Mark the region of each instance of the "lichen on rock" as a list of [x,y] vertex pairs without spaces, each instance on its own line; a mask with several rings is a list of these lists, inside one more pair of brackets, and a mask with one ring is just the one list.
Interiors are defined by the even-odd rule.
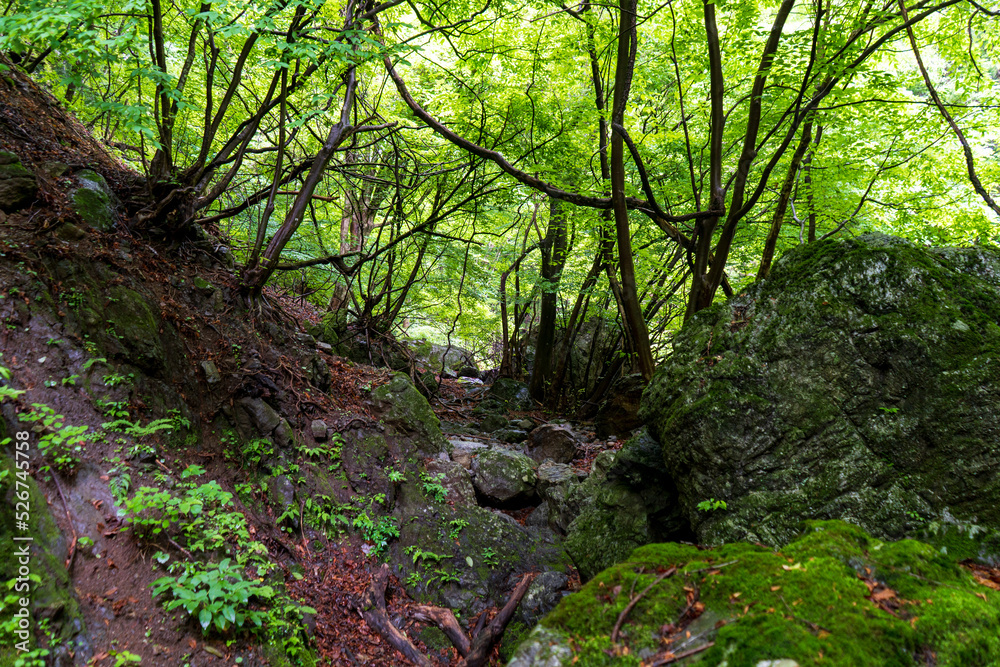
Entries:
[[[663,449],[663,459],[678,489],[678,501],[701,542],[715,544],[743,539],[771,544],[787,544],[809,518],[844,518],[883,538],[923,535],[930,524],[955,522],[1000,529],[1000,425],[995,418],[1000,389],[1000,251],[984,248],[932,249],[884,235],[868,234],[853,239],[824,241],[801,246],[782,257],[768,279],[755,283],[734,298],[698,313],[675,337],[673,357],[659,370],[643,398],[643,417]],[[701,512],[697,504],[710,498],[727,502],[725,511]],[[981,541],[971,555],[989,558],[997,542]]]

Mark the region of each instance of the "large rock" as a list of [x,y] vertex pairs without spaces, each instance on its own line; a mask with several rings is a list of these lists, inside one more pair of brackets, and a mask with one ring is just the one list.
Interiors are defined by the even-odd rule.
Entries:
[[566,530],[566,550],[578,568],[581,577],[585,582],[601,570],[625,559],[634,549],[650,542],[691,539],[687,523],[676,502],[676,491],[663,463],[660,446],[643,429],[618,451],[604,451],[595,459],[591,475],[581,484],[572,486],[559,485],[548,488],[544,494],[551,508],[549,523]]
[[393,434],[404,437],[409,436],[417,443],[417,448],[424,453],[435,454],[445,450],[447,441],[441,430],[439,421],[426,399],[414,386],[406,375],[396,374],[388,383],[373,390],[372,397],[375,407],[384,423],[391,427]]
[[[650,665],[692,650],[692,658],[676,664],[759,667],[822,665],[842,667],[879,667],[889,665],[929,665],[952,666],[1000,664],[1000,646],[995,629],[1000,621],[1000,595],[939,549],[918,541],[883,542],[842,521],[809,522],[809,532],[780,551],[754,544],[734,543],[713,549],[674,543],[649,545],[635,551],[626,562],[604,571],[575,593],[564,598],[518,648],[507,667],[551,667],[583,665]],[[613,644],[610,638],[616,627],[619,631]]]
[[36,179],[33,173],[23,166],[19,158],[13,153],[6,151],[0,151],[0,211],[11,213],[26,207],[32,203],[36,197],[38,188]]
[[472,463],[473,484],[477,492],[492,504],[501,505],[524,504],[534,497],[537,478],[533,461],[523,454],[501,448],[487,449],[476,456]]
[[[663,459],[678,488],[680,505],[703,544],[742,540],[782,545],[794,537],[807,519],[844,518],[880,538],[937,533],[989,534],[1000,527],[1000,310],[1000,251],[985,248],[930,249],[884,235],[865,235],[854,239],[807,244],[784,255],[767,280],[755,283],[734,298],[698,313],[675,337],[672,359],[659,370],[643,398],[643,415],[653,436],[663,445]],[[987,537],[977,548],[980,557],[1000,555],[998,542]],[[724,500],[728,507],[707,512],[697,508],[700,501]]]
[[92,227],[102,231],[109,231],[113,225],[115,217],[114,212],[116,200],[104,177],[92,170],[84,169],[74,174],[81,185],[74,190],[71,196],[74,210],[82,220]]
[[568,426],[556,424],[543,424],[530,432],[526,450],[527,455],[536,461],[541,462],[548,459],[557,463],[569,463],[575,456],[577,452],[577,443],[572,431]]
[[597,437],[603,439],[612,436],[626,436],[640,426],[642,422],[638,415],[642,395],[646,385],[640,374],[633,374],[625,377],[616,382],[600,406],[594,418],[594,424]]

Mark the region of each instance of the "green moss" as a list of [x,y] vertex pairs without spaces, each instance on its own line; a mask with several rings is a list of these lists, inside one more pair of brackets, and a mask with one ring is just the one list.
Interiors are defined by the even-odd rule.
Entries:
[[[660,628],[678,618],[688,603],[688,594],[696,590],[706,610],[687,630],[706,633],[695,645],[714,641],[714,646],[693,660],[699,664],[754,667],[761,661],[791,659],[801,665],[848,666],[919,665],[934,653],[937,665],[994,665],[1000,663],[1000,593],[978,584],[955,560],[929,545],[911,540],[889,543],[876,540],[855,526],[839,521],[811,521],[807,532],[780,552],[740,542],[709,550],[673,543],[649,545],[636,550],[627,561],[606,570],[562,603],[541,622],[547,632],[561,636],[573,654],[557,664],[603,665],[609,663],[610,631],[635,592],[645,590],[666,568],[678,567],[678,574],[657,582],[628,615],[617,649],[628,648],[629,655],[653,651],[660,645]],[[869,589],[861,575],[893,589],[897,605],[894,617],[868,599]]]

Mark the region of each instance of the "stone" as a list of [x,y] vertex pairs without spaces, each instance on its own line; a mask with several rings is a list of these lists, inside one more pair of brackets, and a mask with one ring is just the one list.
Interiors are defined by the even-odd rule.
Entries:
[[[276,517],[284,515],[291,509],[298,509],[295,500],[295,486],[286,475],[278,475],[267,478],[268,495]],[[299,529],[299,512],[290,512],[291,516],[286,518],[294,529]]]
[[458,369],[456,376],[466,378],[479,379],[480,375],[480,371],[476,367],[470,366],[465,366]]
[[487,392],[487,397],[484,402],[489,401],[499,405],[502,411],[519,410],[528,410],[535,407],[526,384],[509,378],[497,378]]
[[428,371],[419,376],[420,383],[417,388],[426,396],[432,396],[439,390],[439,384],[434,372]]
[[429,454],[436,454],[443,451],[447,442],[440,428],[440,423],[427,400],[413,385],[407,376],[401,373],[396,373],[389,382],[373,390],[371,394],[374,406],[384,423],[391,427],[395,434],[412,437],[417,444],[419,450]]
[[235,402],[239,413],[244,415],[255,431],[262,437],[270,436],[282,421],[281,416],[260,397],[242,397]]
[[530,627],[535,625],[542,617],[555,608],[563,596],[569,582],[567,575],[561,572],[553,571],[547,571],[538,575],[529,587],[517,610],[517,614],[522,623]]
[[56,236],[62,240],[72,242],[79,241],[86,237],[86,231],[72,223],[66,222],[58,227],[55,232]]
[[35,200],[38,190],[36,178],[32,172],[23,166],[19,158],[13,153],[6,151],[0,151],[0,210],[7,213],[13,213],[28,206]]
[[205,376],[206,382],[210,385],[218,384],[222,379],[221,375],[215,362],[211,360],[203,360],[200,365]]
[[440,483],[447,491],[447,500],[458,505],[476,505],[476,495],[469,471],[459,463],[451,460],[434,459],[426,463],[426,472],[432,476],[440,476]]
[[518,421],[513,422],[513,425],[517,427],[526,431],[531,431],[535,426],[535,422],[529,419],[523,419]]
[[333,346],[326,342],[318,341],[316,344],[316,348],[323,352],[331,354],[333,353]]
[[536,461],[540,462],[548,459],[558,463],[569,463],[577,454],[577,443],[572,431],[568,426],[553,424],[543,424],[530,432],[526,449],[526,454]]
[[100,231],[106,232],[111,229],[115,221],[115,205],[116,201],[111,190],[103,176],[90,169],[85,169],[73,174],[81,185],[72,192],[71,199],[74,211],[88,225]]
[[646,385],[640,373],[623,377],[613,385],[606,398],[602,401],[594,418],[594,424],[597,438],[605,439],[611,436],[626,436],[643,424],[638,414],[642,395]]
[[537,469],[537,490],[540,496],[544,496],[545,492],[551,487],[569,483],[576,483],[578,479],[576,472],[571,466],[563,463],[557,463],[550,460],[541,463]]
[[[665,625],[673,622],[691,602],[692,589],[698,597],[700,613],[680,628],[668,648],[679,656],[686,650],[702,648],[693,658],[676,664],[785,667],[824,664],[848,666],[1000,664],[1000,649],[995,628],[1000,614],[1000,599],[973,578],[959,561],[929,544],[910,540],[886,543],[843,521],[806,521],[804,533],[781,550],[753,543],[733,542],[715,549],[680,543],[654,543],[635,550],[625,561],[602,572],[576,592],[565,596],[516,650],[507,667],[633,664],[651,664]],[[627,659],[608,657],[609,638],[628,599],[642,591],[642,599],[620,628],[631,652]],[[802,620],[822,617],[822,635]],[[917,620],[902,609],[924,610]],[[675,567],[677,576],[660,576]],[[792,612],[780,613],[786,601]]]
[[509,423],[505,417],[495,414],[488,414],[480,420],[480,430],[485,433],[490,433],[498,430],[507,427]]
[[305,332],[296,332],[294,335],[294,339],[301,344],[310,347],[315,347],[317,341],[316,340],[313,335]]
[[[678,492],[678,501],[701,544],[745,540],[780,546],[797,536],[806,519],[846,519],[879,538],[924,537],[956,554],[958,537],[970,555],[1000,563],[1000,424],[996,417],[1000,394],[1000,252],[990,247],[930,248],[886,235],[865,234],[854,238],[804,244],[784,254],[766,280],[756,282],[732,298],[696,314],[674,337],[672,357],[660,367],[643,397],[642,412]],[[704,511],[697,506],[708,499],[725,501],[724,510]]]
[[54,178],[58,178],[64,176],[69,172],[70,168],[66,163],[58,161],[49,161],[41,164],[41,169]]
[[316,419],[311,422],[311,430],[313,438],[319,443],[328,439],[328,427],[325,421],[321,419]]
[[518,429],[514,429],[506,428],[493,432],[492,437],[501,442],[509,444],[517,444],[523,442],[528,439],[528,435],[525,431]]
[[475,455],[488,448],[486,444],[476,441],[457,439],[449,439],[451,450],[451,456],[452,460],[458,463],[468,470],[472,468],[472,461]]
[[477,492],[489,503],[502,506],[510,506],[528,503],[535,495],[535,486],[537,479],[533,461],[524,454],[496,447],[479,453],[472,462],[473,484]]
[[585,582],[604,569],[627,558],[634,549],[650,542],[691,539],[689,525],[676,500],[677,493],[662,457],[660,445],[643,428],[618,451],[604,451],[595,458],[591,475],[582,484],[550,486],[544,493],[553,508],[549,522],[566,530],[565,547]]
[[199,275],[197,275],[193,278],[192,283],[197,290],[208,293],[214,291],[215,287],[208,281]]

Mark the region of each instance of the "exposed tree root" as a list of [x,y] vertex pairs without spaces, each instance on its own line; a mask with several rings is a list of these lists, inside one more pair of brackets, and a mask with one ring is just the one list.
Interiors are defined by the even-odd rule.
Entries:
[[[412,616],[418,620],[433,623],[443,631],[463,658],[459,663],[459,667],[482,667],[486,665],[494,647],[500,640],[518,605],[536,576],[534,572],[523,576],[503,607],[485,627],[477,627],[472,638],[466,637],[451,610],[438,607],[423,605],[417,606]],[[374,574],[370,585],[365,594],[356,604],[359,612],[371,628],[375,630],[410,661],[421,667],[432,665],[431,661],[418,650],[390,621],[385,606],[385,594],[389,573],[389,566],[384,564]]]

